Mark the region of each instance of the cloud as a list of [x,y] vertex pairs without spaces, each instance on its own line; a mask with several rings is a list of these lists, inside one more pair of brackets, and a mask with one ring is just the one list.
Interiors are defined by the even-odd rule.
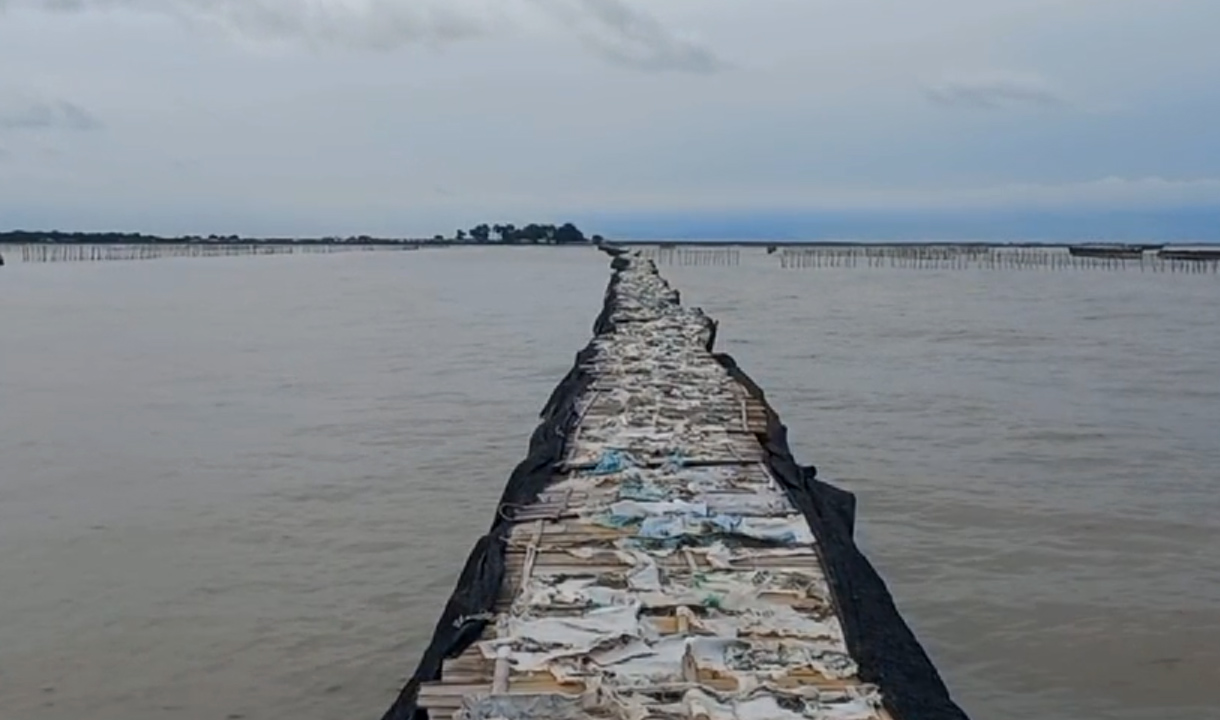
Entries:
[[583,38],[590,48],[612,62],[651,71],[677,70],[703,74],[713,73],[723,69],[727,64],[708,47],[691,38],[672,32],[654,17],[630,5],[624,0],[531,0]]
[[277,41],[295,41],[306,45],[385,49],[416,42],[453,40],[484,33],[492,14],[492,4],[470,0],[311,0],[0,0],[0,11],[10,8],[70,13],[128,11],[171,16],[192,26],[209,26],[243,38]]
[[0,88],[0,130],[54,130],[85,131],[98,129],[102,127],[101,121],[85,108],[73,102],[56,98],[46,98],[26,91]]
[[291,42],[316,47],[387,50],[414,43],[445,43],[474,37],[495,35],[507,27],[519,28],[530,14],[539,15],[578,37],[587,48],[608,61],[646,71],[714,72],[726,64],[708,47],[671,29],[632,0],[23,0],[0,0],[0,12],[9,7],[68,12],[127,10],[172,16],[193,26],[210,26],[245,40]]
[[1033,76],[1007,75],[993,74],[951,78],[924,87],[924,94],[932,102],[943,107],[957,107],[982,110],[996,110],[1014,108],[1054,108],[1069,105],[1065,98],[1041,79]]

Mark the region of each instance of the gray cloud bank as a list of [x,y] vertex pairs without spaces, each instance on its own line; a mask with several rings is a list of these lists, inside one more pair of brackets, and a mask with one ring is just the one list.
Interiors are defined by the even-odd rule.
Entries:
[[646,70],[680,70],[699,73],[711,73],[723,69],[725,63],[707,46],[673,32],[653,16],[628,4],[622,0],[530,0],[579,34],[587,45],[609,60]]
[[59,130],[82,131],[98,129],[103,125],[94,115],[84,108],[70,101],[59,99],[46,99],[32,96],[23,92],[9,91],[0,88],[0,130]]
[[1008,108],[1049,108],[1062,107],[1068,104],[1065,98],[1038,78],[1015,76],[977,76],[949,79],[924,87],[924,94],[932,102],[943,107],[957,107],[984,110],[998,110]]
[[0,0],[0,12],[10,9],[77,12],[125,10],[171,16],[193,25],[213,26],[248,39],[297,42],[312,47],[337,47],[386,50],[414,43],[441,43],[497,33],[524,14],[537,14],[573,33],[587,48],[608,61],[641,70],[711,73],[726,65],[709,47],[675,32],[633,0],[319,0],[311,3],[298,0]]

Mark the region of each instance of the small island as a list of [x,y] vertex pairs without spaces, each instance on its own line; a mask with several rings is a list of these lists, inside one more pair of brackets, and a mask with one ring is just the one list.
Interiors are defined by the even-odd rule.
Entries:
[[511,223],[489,225],[484,222],[469,229],[459,229],[450,236],[438,234],[430,238],[355,236],[291,237],[249,237],[237,235],[206,235],[163,236],[134,232],[82,232],[14,230],[0,233],[0,245],[74,244],[85,245],[261,245],[342,246],[414,246],[471,245],[600,245],[605,241],[601,235],[588,236],[572,222],[558,224],[529,223],[520,227]]

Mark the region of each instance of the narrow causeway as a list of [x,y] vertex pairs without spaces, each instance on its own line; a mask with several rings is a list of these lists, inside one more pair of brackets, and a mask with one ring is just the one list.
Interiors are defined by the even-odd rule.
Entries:
[[912,720],[965,718],[896,608],[884,583],[854,544],[855,497],[817,479],[815,469],[797,464],[787,447],[786,430],[758,387],[728,356],[714,352],[717,324],[698,309],[685,307],[651,261],[630,250],[608,249],[614,270],[593,338],[547,404],[525,460],[512,474],[489,533],[478,541],[419,668],[385,718],[488,720],[678,719],[721,720]]

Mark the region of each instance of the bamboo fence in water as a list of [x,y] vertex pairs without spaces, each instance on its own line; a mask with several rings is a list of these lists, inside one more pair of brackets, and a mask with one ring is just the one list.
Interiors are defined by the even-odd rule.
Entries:
[[404,244],[387,245],[266,243],[156,243],[134,244],[38,243],[15,245],[0,245],[0,252],[7,260],[31,263],[147,260],[176,257],[210,257],[290,254],[411,250],[418,249],[416,245]]
[[[1127,271],[1157,273],[1220,274],[1220,254],[1215,251],[1186,251],[1180,250],[1103,252],[1095,254],[1074,253],[1063,247],[998,247],[961,244],[932,246],[924,245],[801,246],[764,248],[782,269],[865,268],[891,268],[937,270],[1082,270]],[[663,245],[641,249],[641,254],[659,265],[695,266],[735,266],[741,263],[742,247],[678,247]]]

